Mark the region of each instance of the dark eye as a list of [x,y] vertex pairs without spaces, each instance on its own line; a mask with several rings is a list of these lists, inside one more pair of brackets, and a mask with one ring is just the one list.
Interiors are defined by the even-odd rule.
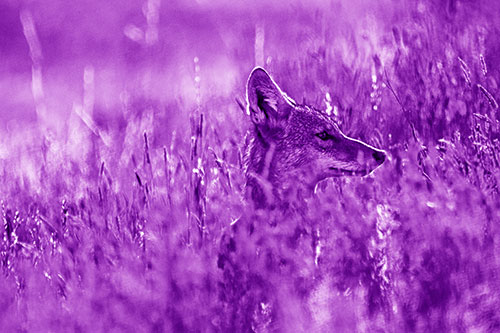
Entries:
[[316,134],[317,137],[322,140],[325,141],[329,140],[331,138],[330,133],[329,135],[326,131],[322,131],[322,132]]

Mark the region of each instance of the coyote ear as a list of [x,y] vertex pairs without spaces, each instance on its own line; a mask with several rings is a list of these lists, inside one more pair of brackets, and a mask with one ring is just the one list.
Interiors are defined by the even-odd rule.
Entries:
[[289,97],[285,95],[264,69],[260,67],[256,67],[252,72],[249,77],[247,85],[247,108],[252,120],[256,125],[263,124],[270,121],[274,122],[288,115],[289,109],[293,102]]

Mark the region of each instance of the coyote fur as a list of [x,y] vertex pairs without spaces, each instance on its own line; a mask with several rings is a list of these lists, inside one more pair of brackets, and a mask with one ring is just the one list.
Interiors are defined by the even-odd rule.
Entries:
[[247,140],[247,149],[244,162],[247,181],[246,192],[251,198],[257,208],[271,207],[286,201],[304,190],[312,190],[319,181],[328,177],[349,176],[363,176],[369,174],[385,161],[386,153],[363,142],[346,136],[332,119],[326,113],[306,105],[299,105],[291,98],[286,95],[263,68],[257,67],[250,74],[246,89],[247,111],[254,125]]

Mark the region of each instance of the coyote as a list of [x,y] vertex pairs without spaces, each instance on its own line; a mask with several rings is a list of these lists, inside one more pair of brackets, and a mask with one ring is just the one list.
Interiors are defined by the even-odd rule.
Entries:
[[299,105],[292,99],[286,95],[263,68],[257,66],[250,74],[246,89],[247,111],[254,125],[247,139],[247,149],[244,163],[247,182],[245,191],[251,198],[257,208],[272,207],[284,202],[305,190],[310,192],[320,180],[330,177],[346,176],[363,176],[369,174],[385,161],[386,153],[363,142],[346,136],[332,119],[325,113],[306,105]]

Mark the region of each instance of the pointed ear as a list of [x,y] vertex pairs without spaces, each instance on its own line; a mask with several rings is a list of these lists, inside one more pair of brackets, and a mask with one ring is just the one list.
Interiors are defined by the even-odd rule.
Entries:
[[250,74],[247,84],[247,108],[253,122],[257,125],[268,123],[274,123],[281,119],[285,118],[288,114],[294,102],[283,92],[264,69],[260,67],[256,67]]

